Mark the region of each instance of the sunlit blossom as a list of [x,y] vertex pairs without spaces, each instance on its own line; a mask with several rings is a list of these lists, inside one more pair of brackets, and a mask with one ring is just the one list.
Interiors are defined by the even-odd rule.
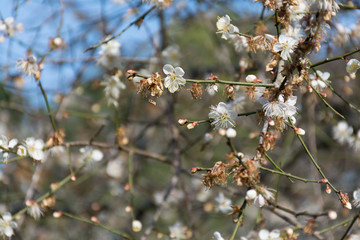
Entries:
[[235,127],[235,120],[233,120],[237,117],[237,113],[226,105],[224,102],[220,102],[215,108],[215,106],[211,106],[210,110],[209,117],[213,121],[211,123],[214,127],[216,129]]
[[14,228],[17,228],[17,223],[14,221],[13,220],[11,213],[7,212],[5,213],[4,213],[0,219],[0,234],[3,235],[4,235],[10,238],[13,234],[14,236]]
[[231,21],[230,17],[227,15],[220,18],[218,18],[216,25],[219,33],[223,33],[221,37],[226,40],[230,38],[231,38],[231,34],[238,33],[239,31],[239,29],[237,27],[230,23]]
[[163,70],[164,72],[167,76],[164,81],[164,86],[172,93],[176,92],[180,87],[186,84],[186,80],[183,77],[185,73],[183,69],[181,67],[177,67],[175,68],[171,65],[170,64],[166,64],[165,66],[164,64]]
[[281,34],[277,43],[274,44],[273,49],[276,52],[281,52],[281,57],[283,60],[287,60],[291,59],[291,55],[294,51],[295,47],[298,45],[298,41],[294,38],[284,34]]
[[29,154],[34,160],[36,160],[40,161],[44,159],[44,151],[43,153],[44,144],[43,140],[39,139],[36,139],[32,137],[30,137],[25,140],[26,147]]

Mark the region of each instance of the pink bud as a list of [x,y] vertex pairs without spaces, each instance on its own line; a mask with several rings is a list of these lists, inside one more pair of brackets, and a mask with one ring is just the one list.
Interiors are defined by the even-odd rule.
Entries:
[[180,125],[184,125],[189,121],[186,119],[179,119],[178,122]]

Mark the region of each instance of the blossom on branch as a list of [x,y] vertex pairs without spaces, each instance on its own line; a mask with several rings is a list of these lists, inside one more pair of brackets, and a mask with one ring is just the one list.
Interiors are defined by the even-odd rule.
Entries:
[[218,31],[218,33],[222,33],[222,35],[221,37],[226,40],[230,38],[231,38],[231,34],[238,33],[239,31],[239,29],[237,27],[230,23],[231,21],[230,17],[227,14],[226,16],[219,18],[216,24]]
[[29,76],[31,75],[35,75],[38,73],[39,69],[38,62],[37,64],[37,59],[35,56],[31,55],[26,59],[18,59],[16,65],[16,66],[18,69],[20,71],[24,73]]
[[211,105],[211,109],[209,114],[209,118],[212,119],[211,123],[214,127],[216,129],[235,127],[235,120],[233,120],[237,117],[237,113],[226,105],[224,102],[220,102],[216,107]]
[[3,235],[4,235],[10,238],[13,234],[14,236],[14,231],[13,229],[17,227],[17,223],[15,221],[11,221],[13,220],[11,213],[7,212],[5,213],[4,213],[0,219],[0,234]]
[[298,41],[296,39],[285,34],[281,34],[277,43],[274,44],[273,49],[276,52],[281,52],[281,58],[284,60],[289,60],[291,59],[291,55],[294,51],[295,47],[298,45]]
[[170,64],[166,64],[165,66],[164,64],[163,70],[164,72],[167,76],[164,81],[164,86],[172,93],[176,92],[180,87],[181,86],[186,84],[186,80],[183,77],[185,73],[183,69],[181,67],[177,67],[175,68],[171,65]]
[[356,74],[357,71],[360,67],[360,61],[359,61],[356,59],[352,59],[347,63],[346,70],[349,74]]

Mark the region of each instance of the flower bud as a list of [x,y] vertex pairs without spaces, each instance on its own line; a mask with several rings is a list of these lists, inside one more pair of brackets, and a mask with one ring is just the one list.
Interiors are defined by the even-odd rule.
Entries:
[[135,232],[140,232],[142,228],[142,223],[138,220],[133,220],[132,225],[132,230]]
[[337,213],[333,210],[329,210],[328,213],[328,217],[332,220],[333,220],[337,219]]
[[237,134],[235,129],[231,128],[228,128],[226,131],[226,136],[229,138],[235,138]]
[[60,211],[56,211],[53,213],[53,217],[56,218],[60,218],[62,216],[62,212]]
[[184,125],[189,121],[186,119],[179,119],[178,122],[180,125]]
[[331,189],[327,183],[326,189],[325,190],[327,194],[330,194],[331,193]]
[[92,216],[90,220],[95,223],[100,223],[97,217],[93,216]]
[[226,135],[226,129],[219,129],[218,131],[219,135],[224,136]]
[[247,191],[245,199],[248,201],[254,200],[256,198],[257,194],[256,190],[252,189],[251,189]]
[[344,207],[350,210],[352,209],[352,206],[350,202],[346,202],[344,205]]
[[269,125],[272,126],[276,125],[275,124],[275,121],[271,119],[269,121]]

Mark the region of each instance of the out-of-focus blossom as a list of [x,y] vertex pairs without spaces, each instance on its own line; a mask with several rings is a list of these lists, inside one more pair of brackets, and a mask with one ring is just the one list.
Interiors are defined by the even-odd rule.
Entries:
[[338,141],[339,143],[343,144],[351,142],[352,139],[351,136],[353,132],[353,128],[347,124],[348,123],[344,121],[340,121],[337,125],[333,127],[333,135],[334,139]]
[[270,231],[266,229],[261,229],[263,230],[260,230],[258,235],[260,239],[261,240],[281,240],[280,234],[280,230],[276,229],[275,229],[270,232]]
[[176,92],[180,87],[181,86],[186,84],[186,80],[183,77],[185,73],[183,69],[181,67],[177,67],[175,68],[171,65],[170,64],[166,64],[165,66],[164,64],[163,70],[164,72],[167,76],[164,81],[164,86],[172,93]]
[[321,91],[328,86],[326,85],[329,84],[329,80],[330,74],[331,73],[325,72],[324,73],[318,70],[317,69],[316,74],[313,74],[309,75],[310,83],[312,87],[318,91]]
[[26,203],[27,208],[28,206],[27,213],[36,220],[38,220],[43,214],[43,212],[41,208],[38,204],[38,203],[32,200],[27,200]]
[[215,94],[218,90],[218,86],[215,84],[209,84],[206,88],[207,93],[211,96],[215,95]]
[[18,32],[22,32],[23,31],[23,27],[22,23],[17,23],[16,25],[13,17],[9,17],[2,21],[0,21],[0,32],[4,32],[7,35],[11,37],[12,36],[16,33]]
[[0,234],[3,235],[4,235],[10,238],[13,234],[14,236],[14,228],[17,228],[17,224],[15,221],[11,221],[13,220],[11,213],[7,212],[5,213],[4,213],[0,219]]
[[264,104],[263,108],[266,116],[271,118],[275,118],[280,117],[286,120],[287,118],[292,117],[296,114],[296,106],[295,106],[297,98],[296,96],[292,96],[290,97],[285,101],[284,102],[284,97],[281,93],[278,98],[278,101],[269,102]]
[[178,45],[170,45],[163,50],[161,54],[164,62],[171,63],[169,64],[175,65],[179,65],[180,55],[180,50]]
[[211,124],[217,129],[233,127],[235,127],[235,120],[233,120],[237,117],[237,113],[233,110],[228,107],[224,102],[220,102],[216,107],[211,105],[211,109],[209,114],[209,118],[213,120],[212,121]]
[[287,60],[291,59],[291,55],[294,51],[295,47],[298,45],[298,41],[296,39],[285,34],[281,34],[277,43],[274,44],[273,49],[276,52],[281,52],[281,57],[283,60]]
[[83,154],[83,158],[85,162],[89,162],[90,163],[95,161],[96,162],[101,161],[103,158],[103,154],[100,150],[96,149],[94,149],[91,147],[88,146],[84,148],[80,148],[80,152]]
[[144,0],[142,1],[150,4],[154,4],[158,7],[161,7],[162,8],[170,6],[173,0]]
[[44,159],[44,154],[43,149],[45,145],[42,139],[36,139],[32,137],[30,137],[25,140],[26,147],[29,154],[34,160],[36,160],[40,161]]
[[26,59],[18,59],[16,65],[17,69],[22,72],[29,76],[32,75],[36,75],[39,71],[39,67],[37,62],[37,58],[35,56],[31,55]]
[[233,128],[228,128],[226,131],[226,137],[231,138],[235,138],[237,134],[236,130]]
[[[119,40],[113,39],[106,43],[101,45],[101,47],[99,53],[98,63],[102,66],[106,68],[111,69],[118,66],[120,63],[119,59],[120,55],[120,48],[121,44]],[[109,39],[111,37],[107,37],[106,36],[105,41]]]
[[357,71],[360,67],[360,61],[359,61],[356,59],[352,59],[347,63],[346,70],[349,74],[356,74]]
[[358,208],[360,207],[360,188],[359,188],[353,192],[353,200],[352,202],[355,207]]
[[219,232],[214,232],[214,234],[213,234],[216,240],[225,240],[221,235]]
[[140,232],[142,228],[142,223],[138,220],[133,220],[132,223],[132,230],[135,232]]
[[169,227],[170,233],[170,238],[173,239],[177,240],[188,239],[187,234],[186,236],[187,228],[188,227],[183,226],[183,224],[179,222],[178,222],[173,225],[174,226]]
[[10,151],[8,150],[12,149],[17,145],[18,141],[17,139],[11,139],[9,142],[7,137],[3,135],[1,135],[0,138],[0,145],[2,148],[0,149],[0,153],[4,153],[2,154],[3,156],[4,162],[7,162],[9,157],[9,152],[6,151]]
[[120,79],[117,75],[113,75],[109,76],[110,75],[105,75],[104,80],[101,84],[106,87],[104,89],[105,95],[109,105],[114,105],[112,106],[118,107],[118,101],[120,97],[120,91],[126,88],[126,86]]
[[230,199],[226,198],[222,192],[221,192],[220,191],[219,196],[216,197],[215,200],[217,204],[218,209],[223,213],[228,213],[232,211],[232,206],[231,208],[232,202]]
[[218,20],[216,24],[218,31],[218,33],[222,33],[222,35],[221,37],[226,40],[230,38],[232,34],[240,32],[239,31],[239,29],[237,27],[230,23],[231,21],[230,17],[227,15],[220,18],[218,18]]

